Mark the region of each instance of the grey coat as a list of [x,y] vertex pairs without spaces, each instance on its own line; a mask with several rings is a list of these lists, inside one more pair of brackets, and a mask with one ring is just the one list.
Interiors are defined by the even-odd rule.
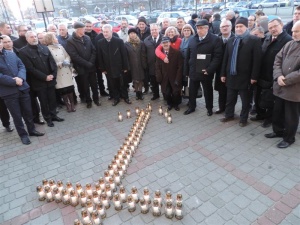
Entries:
[[142,40],[136,48],[133,47],[131,43],[127,42],[126,41],[125,45],[127,52],[130,70],[131,75],[133,82],[134,80],[138,81],[142,81],[143,80],[145,75],[144,72],[144,71],[147,67],[147,62],[145,45]]
[[[273,90],[274,95],[286,100],[294,102],[300,102],[300,56],[299,58],[300,52],[300,43],[292,40],[286,44],[276,56],[274,63],[274,67],[273,75],[274,79]],[[277,78],[282,75],[285,77],[284,83],[285,81],[286,86],[279,86],[277,82]]]

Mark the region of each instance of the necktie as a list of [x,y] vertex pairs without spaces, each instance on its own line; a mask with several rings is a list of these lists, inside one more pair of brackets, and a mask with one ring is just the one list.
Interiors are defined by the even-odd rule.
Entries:
[[165,51],[166,56],[168,56],[168,51]]
[[270,42],[272,42],[276,41],[276,37],[272,37],[272,41]]
[[158,38],[154,38],[154,42],[156,43],[156,39]]
[[225,44],[227,43],[227,39],[225,37],[223,40],[224,45]]

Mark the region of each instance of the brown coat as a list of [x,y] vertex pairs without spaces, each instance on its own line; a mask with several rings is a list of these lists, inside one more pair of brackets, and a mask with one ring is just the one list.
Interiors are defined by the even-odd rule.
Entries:
[[157,82],[161,84],[161,89],[162,93],[166,93],[166,88],[169,81],[171,85],[173,92],[180,92],[182,88],[182,82],[183,62],[183,58],[181,52],[170,47],[168,56],[169,62],[170,63],[164,63],[161,59],[157,57],[156,62],[156,78]]
[[[299,58],[300,52],[300,43],[295,41],[291,41],[286,44],[276,56],[274,63],[274,67],[273,75],[274,79],[273,90],[274,95],[286,100],[294,102],[300,102],[300,56]],[[285,81],[286,86],[279,86],[277,82],[277,78],[282,75],[285,77],[284,83]]]

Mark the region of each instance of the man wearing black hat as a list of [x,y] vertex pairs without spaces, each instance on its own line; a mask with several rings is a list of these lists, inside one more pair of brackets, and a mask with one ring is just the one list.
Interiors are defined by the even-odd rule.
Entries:
[[[85,35],[85,25],[79,22],[75,22],[74,27],[75,31],[73,32],[72,37],[67,40],[66,50],[70,56],[73,63],[74,69],[77,71],[78,75],[76,79],[81,99],[84,95],[87,104],[87,108],[92,108],[92,99],[97,106],[100,106],[98,88],[97,89],[96,69],[95,65],[96,57],[96,50],[89,36]],[[90,91],[91,86],[93,96],[91,100]]]
[[221,122],[226,122],[234,119],[234,111],[238,95],[240,95],[242,103],[242,109],[240,115],[240,120],[239,124],[242,128],[247,125],[249,110],[249,90],[252,84],[256,83],[260,71],[261,59],[262,56],[261,43],[259,38],[250,34],[248,28],[248,19],[240,16],[235,23],[235,37],[228,40],[224,55],[221,73],[221,78],[222,82],[226,82],[227,90],[227,96],[225,113],[225,117],[221,119]]
[[182,86],[182,78],[183,58],[181,52],[171,47],[170,48],[171,43],[169,37],[163,37],[161,41],[162,50],[168,58],[170,62],[166,63],[161,59],[157,56],[156,63],[156,76],[157,82],[161,84],[161,90],[164,94],[167,101],[168,106],[168,110],[172,110],[173,106],[176,111],[179,111],[180,97]]
[[197,21],[196,25],[197,29],[197,33],[189,42],[186,54],[185,61],[184,75],[189,76],[190,80],[190,86],[189,107],[184,113],[185,116],[195,111],[196,105],[196,100],[198,89],[201,83],[203,87],[206,106],[208,116],[212,116],[213,100],[213,88],[212,81],[215,73],[218,67],[222,60],[222,43],[220,39],[215,35],[210,32],[208,32],[209,28],[209,24],[206,19],[202,19]]
[[112,27],[110,24],[106,24],[102,27],[102,31],[104,38],[98,41],[97,44],[98,58],[99,62],[98,62],[100,70],[106,75],[109,84],[110,90],[114,99],[114,103],[111,105],[116,106],[120,101],[121,96],[127,104],[132,104],[128,96],[127,85],[124,81],[124,76],[126,76],[129,68],[126,49],[123,40],[119,38],[113,37]]
[[198,15],[196,13],[191,15],[191,20],[188,21],[188,24],[190,24],[194,30],[196,34],[197,30],[196,27],[196,23],[198,19]]

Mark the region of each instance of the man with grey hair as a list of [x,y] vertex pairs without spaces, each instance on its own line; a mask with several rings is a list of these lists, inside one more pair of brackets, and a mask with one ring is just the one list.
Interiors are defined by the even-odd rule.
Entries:
[[257,27],[253,28],[250,32],[250,34],[256,36],[261,39],[262,44],[263,43],[265,39],[265,32],[264,28],[260,27]]
[[229,10],[226,14],[225,17],[226,19],[231,21],[232,27],[231,31],[234,33],[235,32],[235,28],[234,26],[236,21],[235,12],[233,10]]
[[291,36],[287,34],[287,32],[283,30],[283,22],[279,19],[274,19],[269,22],[268,26],[270,34],[266,36],[262,46],[262,50],[263,54],[261,68],[258,80],[257,90],[255,99],[256,111],[257,115],[249,120],[255,121],[264,120],[262,127],[266,128],[270,126],[272,122],[273,103],[272,98],[268,106],[263,103],[269,101],[261,94],[268,92],[272,95],[273,75],[273,66],[275,58],[277,54],[282,48],[286,43],[292,40]]
[[50,24],[47,26],[47,30],[48,32],[52,32],[56,34],[57,34],[57,28],[55,24]]
[[113,36],[112,25],[106,24],[102,27],[102,31],[104,38],[97,42],[98,60],[98,64],[101,71],[106,75],[108,83],[109,83],[110,93],[114,99],[113,106],[116,106],[120,101],[122,97],[127,104],[132,104],[128,96],[127,85],[124,81],[124,76],[128,76],[127,72],[129,68],[126,49],[123,40],[120,39]]
[[300,88],[300,74],[299,70],[300,60],[300,20],[293,25],[292,32],[293,32],[292,36],[293,40],[287,43],[280,51],[275,58],[273,70],[273,92],[275,96],[275,101],[272,120],[273,133],[265,134],[265,138],[272,138],[281,137],[284,139],[276,145],[279,148],[286,148],[295,142],[295,138],[299,123],[300,109],[300,96],[299,92]]
[[128,23],[127,19],[123,19],[121,22],[121,28],[117,33],[121,39],[122,39],[124,43],[127,42],[128,38]]
[[59,23],[61,24],[58,24],[58,33],[59,35],[57,37],[59,44],[60,44],[65,48],[66,48],[67,40],[68,40],[70,36],[68,32],[67,25],[63,23]]
[[49,50],[46,46],[39,44],[36,33],[32,31],[28,31],[26,34],[26,38],[28,43],[25,47],[20,50],[19,55],[23,62],[26,68],[27,76],[30,77],[31,83],[31,87],[37,94],[38,98],[40,102],[42,114],[47,123],[49,127],[54,127],[53,121],[61,122],[65,120],[57,116],[56,107],[55,90],[57,70],[57,66],[55,61]]
[[[84,98],[87,104],[87,108],[92,108],[92,99],[97,106],[100,106],[98,88],[97,89],[96,69],[95,65],[96,55],[96,50],[89,36],[85,35],[85,23],[77,22],[73,24],[75,30],[72,35],[67,41],[66,50],[70,56],[73,63],[74,68],[77,72],[79,76],[76,76],[76,81],[78,85],[78,90],[82,101],[84,101]],[[93,95],[91,99],[90,92],[90,86],[92,91]]]
[[263,16],[259,17],[256,21],[256,27],[262,27],[264,30],[266,35],[268,32],[268,21],[269,21],[267,16]]

